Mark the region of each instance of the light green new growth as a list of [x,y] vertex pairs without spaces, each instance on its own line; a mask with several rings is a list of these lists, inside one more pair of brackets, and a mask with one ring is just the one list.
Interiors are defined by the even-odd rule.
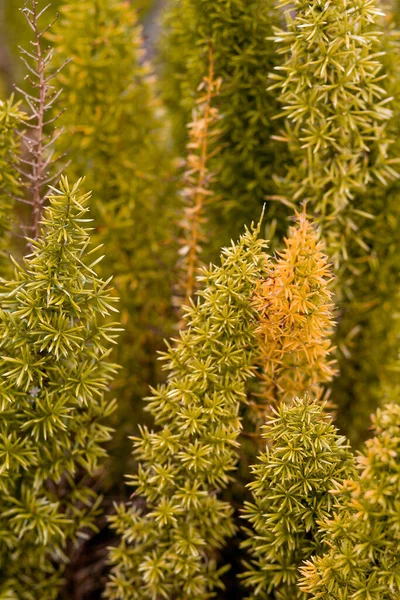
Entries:
[[107,361],[109,342],[115,341],[116,325],[102,323],[115,310],[107,282],[98,278],[94,269],[98,259],[89,264],[89,235],[86,203],[90,195],[79,192],[80,181],[71,188],[66,179],[62,177],[59,190],[54,190],[43,218],[41,236],[32,243],[33,253],[25,258],[23,266],[16,266],[13,281],[2,280],[0,291],[0,443],[1,468],[0,473],[0,598],[8,589],[11,598],[21,600],[53,599],[57,597],[57,587],[67,541],[74,542],[79,530],[93,526],[91,511],[96,504],[96,493],[82,480],[85,473],[94,474],[105,456],[104,443],[110,439],[110,429],[101,422],[113,411],[114,403],[105,400],[104,395],[115,372],[115,366]]
[[333,512],[335,500],[330,491],[337,489],[343,479],[352,475],[354,471],[352,454],[345,440],[331,423],[330,418],[324,414],[322,406],[315,401],[296,399],[291,406],[282,404],[267,420],[263,435],[267,442],[266,451],[260,455],[260,462],[252,468],[255,480],[249,484],[254,500],[245,504],[245,516],[252,525],[252,529],[246,529],[248,537],[241,546],[249,550],[251,560],[246,564],[247,570],[243,577],[245,585],[251,588],[250,599],[306,600],[307,596],[297,588],[298,568],[305,559],[326,550],[319,527],[319,521],[326,521]]
[[263,249],[266,243],[258,240],[256,231],[245,233],[238,243],[223,251],[221,266],[204,270],[201,279],[204,285],[197,303],[190,306],[185,316],[187,327],[166,354],[168,377],[166,385],[157,387],[147,406],[159,428],[154,432],[143,427],[141,437],[135,440],[135,453],[139,461],[138,475],[134,477],[136,492],[145,499],[145,504],[134,498],[132,506],[121,506],[111,522],[122,538],[118,547],[111,550],[111,560],[114,566],[108,588],[108,599],[151,600],[158,598],[181,600],[206,600],[212,596],[214,588],[221,586],[220,576],[222,572],[217,566],[218,551],[235,531],[230,504],[221,500],[217,494],[230,483],[238,461],[237,447],[241,426],[239,411],[241,403],[246,401],[246,380],[253,375],[256,356],[256,316],[251,300],[257,282],[268,273],[268,261]]
[[324,556],[315,557],[301,569],[303,576],[301,587],[307,595],[315,600],[397,600],[400,596],[400,538],[399,515],[400,481],[400,405],[391,403],[379,411],[374,419],[375,437],[367,441],[365,448],[358,458],[358,467],[359,477],[344,484],[337,495],[337,500],[340,504],[333,518],[328,521],[324,520],[321,524],[329,550]]

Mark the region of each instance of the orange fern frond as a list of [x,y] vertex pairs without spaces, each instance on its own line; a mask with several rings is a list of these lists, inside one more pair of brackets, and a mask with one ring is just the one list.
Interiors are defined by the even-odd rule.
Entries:
[[260,318],[258,331],[260,338],[260,350],[261,404],[255,407],[263,414],[268,407],[278,403],[290,401],[295,397],[303,397],[306,392],[319,399],[323,394],[323,384],[330,382],[335,374],[334,361],[331,357],[333,349],[330,338],[334,326],[332,296],[329,286],[332,276],[328,260],[323,251],[323,245],[314,229],[304,213],[297,215],[297,224],[290,229],[284,250],[278,253],[270,275],[267,279],[259,283],[254,299],[254,305],[259,312]]

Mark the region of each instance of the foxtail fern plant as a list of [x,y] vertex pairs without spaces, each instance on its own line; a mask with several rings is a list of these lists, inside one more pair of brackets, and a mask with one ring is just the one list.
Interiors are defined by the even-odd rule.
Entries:
[[246,564],[247,571],[243,575],[245,585],[251,589],[250,599],[305,600],[308,596],[297,587],[299,576],[298,568],[304,560],[328,550],[320,528],[320,522],[325,522],[332,515],[336,501],[331,492],[337,489],[342,481],[354,474],[354,459],[344,437],[340,435],[324,412],[322,405],[307,398],[303,400],[295,399],[291,405],[283,404],[269,416],[263,434],[267,444],[266,450],[259,457],[259,463],[252,468],[254,481],[248,485],[253,495],[252,501],[246,503],[244,515],[253,528],[246,530],[248,536],[242,545],[248,550],[251,559]]
[[[382,12],[373,1],[338,0],[328,3],[319,0],[311,4],[301,0],[291,3],[284,0],[280,3],[286,7],[286,30],[275,29],[275,40],[282,59],[281,68],[272,77],[283,108],[281,115],[285,120],[285,129],[278,138],[286,142],[294,161],[281,183],[283,201],[295,205],[305,198],[314,217],[321,227],[328,254],[334,265],[336,278],[334,288],[339,309],[337,333],[334,342],[337,347],[341,375],[333,386],[332,398],[339,408],[339,423],[355,440],[365,435],[369,416],[381,399],[380,381],[388,376],[388,368],[397,351],[392,338],[400,273],[394,244],[399,232],[399,204],[396,190],[398,177],[390,150],[398,134],[394,129],[397,118],[390,121],[397,103],[392,101],[398,92],[398,74],[390,64],[390,57],[384,57]],[[386,46],[394,59],[394,49]]]
[[334,360],[331,356],[333,350],[330,339],[334,328],[332,294],[329,287],[332,277],[330,266],[317,233],[303,212],[297,216],[297,223],[291,227],[283,250],[278,253],[266,280],[258,283],[254,298],[254,305],[259,314],[258,332],[260,337],[260,368],[261,388],[258,394],[262,402],[252,404],[262,416],[270,407],[283,402],[290,402],[298,394],[311,393],[314,397],[321,398],[324,384],[331,381],[335,373]]
[[[398,254],[398,243],[400,228],[400,182],[398,178],[386,187],[378,185],[369,186],[368,193],[356,199],[360,207],[371,217],[360,216],[357,223],[358,231],[363,232],[367,247],[362,249],[355,238],[349,235],[348,251],[352,261],[351,267],[352,273],[348,278],[351,283],[351,292],[341,311],[336,339],[344,355],[340,361],[341,377],[334,382],[333,396],[341,407],[339,423],[342,428],[347,428],[355,439],[365,436],[365,430],[371,414],[379,404],[398,400],[398,392],[400,384],[398,356],[400,334],[398,317],[400,305],[398,291],[400,284],[400,266]],[[391,155],[400,157],[400,71],[398,58],[400,50],[399,33],[395,28],[392,15],[385,23],[385,34],[382,40],[385,54],[382,58],[386,77],[383,82],[389,96],[393,98],[392,105],[394,116],[387,125],[393,141]]]
[[314,557],[301,569],[303,576],[300,587],[306,593],[306,597],[327,600],[357,599],[384,600],[397,600],[400,596],[400,541],[399,518],[400,462],[400,405],[390,404],[378,411],[373,421],[376,436],[366,442],[366,447],[357,459],[358,477],[344,483],[334,496],[339,504],[333,517],[321,520],[321,530],[325,537],[327,549],[324,555]]
[[[132,413],[137,414],[138,402],[148,391],[148,382],[157,382],[160,376],[157,367],[156,352],[161,349],[163,337],[171,333],[174,321],[171,298],[171,287],[176,264],[174,196],[170,179],[170,165],[162,110],[153,93],[152,73],[144,57],[142,34],[136,13],[128,2],[117,0],[71,0],[64,3],[57,23],[50,38],[56,49],[55,60],[56,69],[67,57],[73,60],[55,77],[56,85],[62,89],[63,100],[68,109],[60,120],[65,134],[59,139],[58,153],[68,153],[73,162],[68,170],[70,178],[85,176],[87,188],[93,191],[92,213],[96,223],[93,241],[103,244],[105,257],[99,271],[106,279],[114,274],[114,284],[120,298],[121,318],[124,330],[115,359],[123,367],[114,385],[119,388],[119,401],[117,445],[132,431]],[[122,459],[114,464],[114,472],[124,467]]]
[[168,377],[167,383],[157,388],[149,400],[148,408],[155,420],[157,431],[151,431],[144,427],[140,437],[135,440],[135,454],[139,461],[138,473],[133,479],[137,489],[132,504],[120,507],[111,522],[121,537],[120,545],[111,550],[112,572],[107,595],[108,599],[147,600],[163,598],[206,600],[213,595],[213,590],[221,585],[220,576],[225,569],[217,566],[218,552],[235,530],[231,505],[219,498],[219,492],[229,485],[238,462],[238,439],[241,428],[239,414],[240,404],[246,401],[246,381],[253,375],[257,341],[255,312],[251,300],[257,281],[268,274],[268,261],[263,250],[264,242],[257,239],[257,231],[245,233],[238,242],[223,251],[221,266],[205,269],[201,278],[204,286],[196,303],[192,303],[185,314],[187,328],[180,332],[179,338],[166,354]]
[[[340,236],[344,226],[349,230],[351,213],[357,214],[357,208],[352,202],[357,192],[365,191],[368,185],[379,179],[384,184],[397,177],[388,159],[388,147],[391,142],[388,132],[388,122],[392,114],[389,97],[381,82],[385,77],[379,55],[382,50],[381,39],[383,32],[376,3],[365,0],[339,0],[329,3],[318,0],[311,4],[303,0],[292,2],[281,0],[280,4],[286,8],[286,30],[275,29],[275,40],[282,63],[270,77],[275,82],[271,89],[277,90],[279,100],[283,107],[281,116],[285,118],[285,129],[282,136],[295,160],[284,179],[289,201],[309,200],[317,217],[325,226],[328,245],[337,265],[345,253],[345,245]],[[342,211],[348,207],[342,227],[337,227],[343,219]],[[332,215],[337,216],[338,223],[333,222]]]
[[220,200],[210,208],[210,227],[215,227],[217,244],[209,250],[214,259],[221,244],[238,237],[243,222],[250,223],[258,212],[267,195],[273,193],[272,174],[279,172],[283,154],[271,139],[278,126],[273,119],[277,107],[274,95],[267,91],[267,73],[272,70],[276,62],[274,46],[270,39],[273,24],[279,24],[279,18],[273,9],[273,2],[269,0],[173,0],[167,4],[164,22],[164,34],[161,41],[162,79],[161,91],[175,123],[175,137],[178,141],[179,152],[183,152],[187,136],[185,126],[191,119],[191,113],[196,101],[195,91],[206,74],[206,66],[210,45],[214,51],[215,76],[222,79],[221,89],[215,105],[221,116],[218,126],[221,130],[221,150],[210,164],[211,172],[218,172],[218,178],[212,186]]
[[86,228],[88,195],[79,191],[80,182],[72,186],[62,177],[59,190],[54,189],[44,214],[40,238],[32,241],[32,253],[26,257],[22,266],[16,265],[13,279],[0,281],[0,371],[1,377],[0,392],[0,500],[2,508],[0,519],[0,597],[8,589],[11,597],[20,600],[56,599],[59,573],[65,560],[66,543],[75,541],[79,530],[93,526],[92,508],[97,506],[96,493],[84,482],[84,475],[95,473],[105,456],[103,444],[110,439],[110,429],[102,423],[114,409],[114,402],[106,401],[104,395],[115,372],[115,366],[108,361],[110,342],[114,341],[117,327],[103,320],[116,310],[108,284],[97,276],[94,268],[98,260],[90,259],[89,232]]

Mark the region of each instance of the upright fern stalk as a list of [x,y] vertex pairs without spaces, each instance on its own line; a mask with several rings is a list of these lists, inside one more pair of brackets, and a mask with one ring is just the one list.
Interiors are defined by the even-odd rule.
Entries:
[[83,482],[85,473],[94,474],[105,457],[104,443],[110,439],[110,430],[103,422],[113,410],[114,403],[105,400],[104,395],[115,372],[115,366],[108,361],[109,343],[115,341],[116,327],[103,321],[116,310],[107,282],[98,278],[94,270],[98,259],[90,261],[89,234],[85,228],[88,196],[80,192],[78,183],[71,187],[66,179],[61,179],[60,189],[49,196],[50,205],[44,212],[41,235],[37,240],[32,240],[32,254],[27,257],[22,266],[16,266],[13,280],[1,280],[0,305],[0,375],[0,454],[1,458],[0,497],[2,508],[0,520],[0,596],[29,600],[56,598],[67,544],[76,542],[78,531],[93,527],[94,517],[91,513],[97,502],[96,493]]
[[[52,25],[40,29],[41,18],[46,12],[48,6],[38,10],[39,3],[35,0],[27,0],[24,6],[23,11],[29,26],[33,33],[33,39],[28,50],[21,47],[21,58],[27,70],[27,75],[29,90],[17,88],[30,110],[29,118],[24,125],[27,131],[21,131],[20,136],[22,144],[19,164],[14,166],[20,176],[22,184],[22,192],[17,199],[21,202],[31,207],[27,221],[23,226],[23,234],[35,239],[39,236],[41,219],[46,199],[49,185],[57,181],[62,171],[63,165],[57,173],[54,158],[54,144],[61,134],[61,130],[55,128],[54,123],[59,116],[54,110],[60,92],[56,90],[52,82],[54,75],[51,71],[51,67],[53,52],[51,48],[43,49],[43,37]],[[64,63],[58,68],[63,69]]]
[[344,598],[366,598],[388,600],[396,600],[400,595],[400,537],[398,519],[398,509],[400,482],[400,408],[398,404],[390,404],[378,411],[373,420],[375,436],[367,442],[357,461],[358,476],[344,483],[337,492],[336,497],[338,504],[334,516],[321,522],[321,528],[328,546],[326,553],[307,562],[301,569],[303,576],[301,587],[308,597],[327,600],[340,600]]
[[215,100],[219,93],[221,85],[221,80],[216,79],[214,73],[215,69],[213,51],[210,46],[209,55],[209,72],[198,89],[199,96],[193,119],[189,125],[189,138],[182,193],[185,203],[180,224],[182,232],[180,240],[179,280],[176,291],[177,302],[187,304],[196,291],[196,279],[201,263],[201,255],[208,240],[206,233],[208,206],[210,200],[214,200],[211,185],[215,175],[210,172],[209,162],[220,150],[218,139],[220,132],[217,126],[220,119],[218,111],[214,106]]
[[[370,414],[381,400],[380,382],[385,379],[395,352],[395,346],[390,339],[400,273],[394,262],[393,240],[400,230],[398,200],[391,201],[392,191],[386,193],[385,186],[393,186],[398,177],[390,150],[396,137],[391,120],[395,106],[392,96],[397,75],[391,71],[383,54],[382,38],[383,34],[382,12],[373,1],[337,0],[328,3],[318,0],[310,4],[302,0],[290,3],[284,0],[280,4],[286,8],[286,30],[275,29],[275,40],[283,63],[272,77],[274,83],[272,88],[278,91],[286,126],[278,138],[286,143],[294,160],[281,184],[281,200],[294,206],[305,198],[312,213],[320,225],[328,254],[334,265],[336,301],[339,305],[338,330],[335,340],[342,375],[333,386],[333,400],[338,404],[340,424],[356,439],[365,435]],[[385,327],[379,326],[379,316],[384,315]],[[379,353],[379,369],[375,367]]]
[[308,596],[298,588],[299,567],[304,560],[316,554],[322,554],[328,550],[319,525],[333,514],[335,499],[331,492],[336,490],[341,482],[354,474],[353,456],[344,437],[340,435],[327,416],[323,414],[323,406],[307,398],[303,400],[297,399],[290,404],[283,404],[268,417],[263,435],[267,444],[266,451],[260,454],[258,463],[253,467],[254,481],[249,484],[253,497],[252,501],[246,503],[244,515],[252,525],[252,529],[247,529],[248,539],[242,544],[249,552],[250,561],[246,564],[247,570],[243,575],[245,585],[251,589],[250,599],[305,600]]
[[268,278],[258,284],[253,303],[259,314],[259,324],[258,328],[260,348],[259,371],[261,385],[258,394],[260,401],[253,405],[262,418],[270,408],[284,402],[290,402],[298,395],[310,394],[315,398],[322,398],[324,385],[331,381],[336,372],[334,367],[333,348],[330,340],[334,328],[332,294],[329,288],[332,278],[331,268],[323,251],[324,245],[318,238],[318,234],[303,212],[296,217],[297,223],[291,227],[283,249],[272,263]]
[[137,493],[143,497],[143,502],[134,497],[132,506],[121,506],[112,521],[113,526],[121,536],[120,544],[110,552],[113,568],[107,595],[108,599],[151,600],[157,597],[204,600],[211,598],[216,587],[221,587],[221,570],[217,567],[218,552],[235,531],[232,506],[220,498],[219,493],[229,485],[238,462],[237,446],[241,427],[239,416],[240,404],[246,400],[246,382],[253,373],[256,353],[256,316],[251,300],[257,281],[268,272],[268,264],[263,249],[264,243],[257,240],[257,232],[247,232],[238,243],[223,251],[221,266],[204,270],[201,278],[204,286],[196,304],[192,303],[186,314],[187,328],[181,332],[176,344],[166,352],[168,376],[167,384],[156,389],[147,406],[154,417],[158,429],[152,432],[143,427],[141,436],[135,440],[135,454],[139,461],[138,474],[133,478]]

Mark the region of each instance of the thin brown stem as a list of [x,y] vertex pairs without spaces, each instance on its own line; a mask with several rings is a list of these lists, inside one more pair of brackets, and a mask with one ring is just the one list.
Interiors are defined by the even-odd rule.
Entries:
[[24,122],[26,130],[19,133],[23,151],[19,166],[16,170],[20,173],[22,180],[26,198],[20,201],[32,206],[31,221],[29,228],[32,232],[31,238],[35,239],[39,236],[43,209],[47,196],[48,186],[58,178],[60,173],[54,169],[54,164],[59,158],[53,158],[54,150],[52,146],[61,134],[61,130],[55,129],[49,132],[49,124],[54,123],[62,112],[54,113],[54,106],[60,94],[49,82],[59,73],[61,68],[53,73],[49,72],[53,52],[52,48],[43,49],[42,39],[48,28],[40,31],[39,24],[39,19],[49,7],[47,6],[38,11],[38,0],[27,0],[24,7],[23,12],[33,33],[30,51],[21,48],[22,59],[28,71],[26,81],[31,85],[29,91],[17,88],[23,97],[30,111],[29,122]]
[[215,146],[215,142],[218,132],[215,126],[219,118],[218,110],[213,106],[213,100],[218,93],[221,82],[215,78],[213,52],[210,46],[209,55],[209,71],[208,76],[204,78],[199,90],[205,90],[197,102],[198,106],[193,122],[189,126],[190,131],[184,181],[183,195],[186,205],[184,209],[181,224],[183,234],[180,240],[182,258],[180,262],[180,268],[182,275],[179,285],[178,295],[187,304],[194,293],[196,288],[196,277],[200,264],[200,254],[202,250],[202,245],[205,241],[204,226],[206,221],[205,210],[206,205],[212,195],[210,188],[212,177],[209,167],[210,160],[218,150]]
[[37,19],[36,1],[32,0],[32,18],[33,28],[37,57],[37,72],[39,76],[39,104],[37,114],[36,139],[36,146],[34,152],[36,159],[36,163],[33,168],[34,179],[32,187],[33,218],[34,234],[35,240],[39,235],[41,212],[42,208],[41,185],[43,177],[43,167],[44,163],[43,154],[43,128],[44,116],[47,94],[47,87],[45,83],[45,64],[43,60],[42,51],[39,35]]

